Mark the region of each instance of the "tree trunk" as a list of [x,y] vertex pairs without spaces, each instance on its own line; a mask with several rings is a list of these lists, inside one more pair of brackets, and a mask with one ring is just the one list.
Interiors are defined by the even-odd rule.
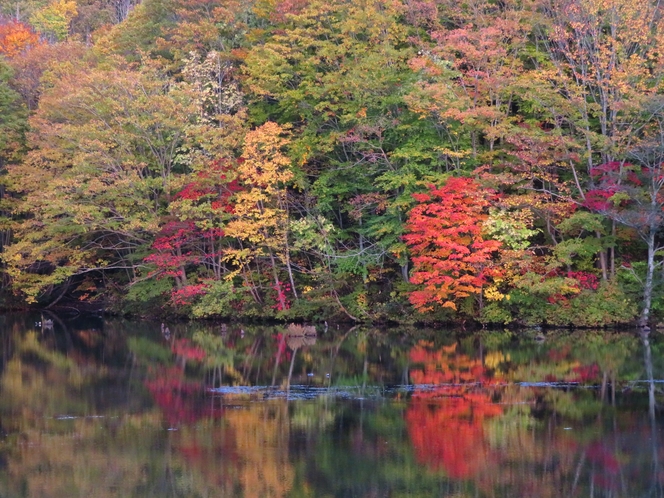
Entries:
[[288,241],[288,234],[286,234],[285,239],[285,254],[286,266],[291,286],[291,290],[296,300],[300,299],[299,298],[296,289],[292,268],[291,264],[290,251],[290,247]]
[[643,307],[639,323],[640,327],[646,327],[648,324],[652,300],[653,284],[655,268],[655,263],[654,259],[655,253],[655,230],[651,227],[646,241],[648,249],[647,264],[646,275],[643,293]]
[[279,279],[277,270],[276,263],[272,250],[268,248],[272,269],[275,285],[275,289],[277,292],[279,302],[280,310],[285,310],[286,306],[285,295],[282,289],[281,283]]
[[[599,254],[599,258],[600,266],[602,273],[602,280],[605,281],[608,279],[607,260],[607,253],[604,249],[600,249]],[[602,236],[601,232],[596,232],[596,237],[601,243]]]
[[612,219],[612,230],[611,232],[613,243],[609,250],[610,262],[610,279],[614,279],[616,275],[615,260],[615,253],[616,227],[616,221]]

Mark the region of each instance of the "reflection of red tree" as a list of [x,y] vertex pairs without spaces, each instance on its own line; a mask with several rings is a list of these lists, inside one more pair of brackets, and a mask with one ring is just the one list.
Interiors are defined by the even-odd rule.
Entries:
[[480,360],[471,358],[466,355],[456,354],[456,344],[436,350],[429,350],[432,344],[422,341],[411,350],[409,357],[412,363],[423,365],[421,370],[415,369],[411,370],[411,381],[415,384],[449,384],[476,383],[480,382],[484,384],[493,382],[491,378],[486,375],[486,371]]
[[600,442],[594,442],[587,447],[586,452],[586,456],[593,470],[592,476],[593,484],[605,490],[613,489],[617,489],[619,483],[618,476],[619,478],[620,465],[618,460],[615,455],[614,451],[610,449],[605,445]]
[[417,384],[448,384],[430,389],[419,388],[415,391],[406,415],[406,422],[418,461],[435,470],[444,470],[452,478],[466,478],[477,475],[490,461],[489,449],[484,436],[483,424],[485,419],[502,413],[501,407],[492,401],[490,391],[484,386],[493,382],[479,360],[475,360],[466,355],[456,354],[456,345],[432,351],[428,349],[429,344],[420,343],[411,350],[410,358],[414,362],[422,365],[422,369],[411,370],[411,380]]
[[145,385],[152,395],[155,402],[161,410],[167,423],[171,426],[191,424],[203,418],[218,418],[221,414],[221,409],[210,404],[209,399],[205,397],[202,382],[189,381],[185,379],[182,369],[175,367],[170,368],[161,368],[154,372],[150,379],[145,381]]
[[179,339],[174,341],[171,347],[172,352],[177,356],[186,360],[198,361],[202,361],[205,359],[206,355],[204,350],[187,339]]
[[486,465],[490,459],[489,452],[485,439],[482,424],[486,418],[502,413],[501,407],[492,404],[485,393],[468,393],[457,393],[455,397],[444,398],[438,403],[433,403],[428,400],[416,399],[410,404],[406,417],[409,433],[415,449],[418,461],[435,470],[445,470],[451,478],[467,478],[478,474]]
[[584,364],[580,364],[572,353],[572,347],[568,345],[560,348],[552,348],[547,354],[550,363],[555,371],[546,374],[541,380],[548,382],[558,382],[562,381],[569,382],[574,382],[582,384],[589,384],[600,380],[603,373],[597,363]]
[[548,355],[549,359],[553,362],[561,362],[568,359],[571,351],[571,346],[567,345],[560,348],[553,348],[548,351]]
[[599,366],[594,363],[589,365],[581,365],[577,366],[572,369],[573,374],[570,380],[572,382],[577,382],[583,384],[585,384],[596,380],[600,377],[601,373]]
[[273,356],[275,357],[275,361],[280,364],[283,361],[288,363],[291,359],[291,353],[287,346],[286,338],[284,334],[280,333],[273,336],[277,344],[277,348]]

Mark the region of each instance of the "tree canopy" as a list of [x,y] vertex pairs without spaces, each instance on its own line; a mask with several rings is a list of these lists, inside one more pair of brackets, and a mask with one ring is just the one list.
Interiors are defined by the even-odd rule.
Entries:
[[299,0],[255,1],[155,0],[113,2],[26,0],[19,5],[0,4],[0,164],[2,168],[3,269],[6,290],[29,302],[50,306],[60,300],[96,301],[119,312],[141,313],[154,308],[182,315],[315,319],[342,317],[354,320],[478,320],[490,323],[545,323],[555,325],[605,325],[639,320],[644,325],[664,310],[662,279],[662,99],[664,27],[659,3],[630,0],[511,0],[503,1]]

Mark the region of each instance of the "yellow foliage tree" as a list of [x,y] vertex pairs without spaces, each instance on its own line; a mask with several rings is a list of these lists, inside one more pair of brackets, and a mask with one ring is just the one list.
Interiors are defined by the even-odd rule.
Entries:
[[69,27],[72,20],[78,13],[77,6],[75,1],[61,0],[55,0],[45,7],[34,13],[30,20],[31,24],[44,36],[51,39],[51,41],[62,41],[68,38],[69,32]]
[[275,290],[277,291],[280,311],[287,308],[286,298],[277,267],[277,258],[281,260],[287,268],[293,292],[297,298],[290,264],[288,238],[288,212],[286,184],[293,179],[290,159],[281,151],[290,141],[284,136],[285,131],[279,124],[268,122],[247,134],[241,163],[238,169],[238,176],[245,188],[237,195],[233,218],[226,227],[226,235],[237,238],[240,242],[240,248],[229,251],[228,258],[242,268],[258,257],[267,256],[271,267]]

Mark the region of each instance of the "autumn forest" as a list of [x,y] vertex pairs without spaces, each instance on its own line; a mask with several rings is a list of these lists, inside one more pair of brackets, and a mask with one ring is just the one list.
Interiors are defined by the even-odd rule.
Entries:
[[664,9],[651,0],[169,0],[0,0],[0,229],[3,306],[95,306],[126,314],[160,313],[194,318],[462,322],[590,327],[658,322],[664,315]]

